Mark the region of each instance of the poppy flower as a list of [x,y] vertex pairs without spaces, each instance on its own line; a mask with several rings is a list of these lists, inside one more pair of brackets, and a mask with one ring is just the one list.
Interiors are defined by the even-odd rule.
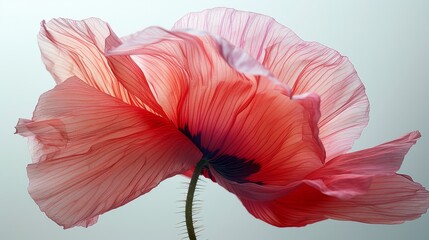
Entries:
[[43,61],[57,83],[53,89],[41,95],[31,120],[20,119],[16,127],[17,133],[29,139],[33,163],[28,165],[29,193],[45,214],[64,228],[93,225],[100,214],[121,206],[155,188],[162,180],[180,174],[191,175],[200,160],[206,161],[201,173],[236,195],[253,216],[275,226],[301,226],[327,219],[348,220],[369,223],[399,223],[417,218],[429,207],[429,192],[409,177],[397,173],[404,156],[421,135],[416,131],[375,147],[355,152],[348,152],[368,121],[369,104],[363,85],[350,61],[336,51],[314,42],[306,42],[270,17],[231,9],[217,8],[187,15],[178,21],[170,32],[156,26],[119,39],[106,22],[94,18],[78,21],[60,18],[43,23],[38,37]]

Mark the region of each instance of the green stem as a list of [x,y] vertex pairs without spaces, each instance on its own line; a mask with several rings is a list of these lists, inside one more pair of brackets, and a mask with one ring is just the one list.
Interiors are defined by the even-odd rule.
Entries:
[[192,207],[194,195],[198,179],[200,175],[203,168],[207,165],[208,161],[209,160],[202,158],[198,163],[194,170],[189,186],[187,194],[185,209],[186,224],[187,228],[188,235],[190,240],[196,240],[195,230],[194,229],[192,215]]

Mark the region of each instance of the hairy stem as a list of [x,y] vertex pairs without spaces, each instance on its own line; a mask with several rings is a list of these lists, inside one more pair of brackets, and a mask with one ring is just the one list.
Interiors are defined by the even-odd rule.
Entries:
[[192,207],[194,196],[195,191],[198,179],[200,175],[203,168],[207,165],[208,161],[208,160],[203,158],[199,161],[194,170],[189,186],[187,194],[185,209],[186,224],[187,228],[188,235],[190,240],[196,240],[195,230],[193,225],[192,212]]

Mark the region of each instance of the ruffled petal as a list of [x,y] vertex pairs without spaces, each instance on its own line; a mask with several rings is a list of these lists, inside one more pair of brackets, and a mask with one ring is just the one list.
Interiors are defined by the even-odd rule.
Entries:
[[255,13],[238,11],[233,9],[225,8],[215,8],[200,12],[190,13],[183,17],[174,24],[173,30],[186,29],[193,29],[202,30],[221,37],[227,40],[234,45],[246,51],[254,58],[261,63],[265,57],[265,49],[280,42],[287,42],[291,44],[297,43],[302,41],[298,36],[289,29],[276,22],[273,18]]
[[270,73],[249,56],[232,47],[223,41],[205,33],[191,33],[180,31],[172,32],[156,27],[151,27],[135,34],[123,38],[123,44],[109,51],[109,56],[124,55],[130,55],[144,72],[156,98],[170,119],[180,127],[184,127],[179,122],[180,110],[183,106],[185,97],[198,91],[198,89],[207,89],[211,91],[217,88],[218,83],[229,82],[235,84],[242,81],[244,85],[249,83],[253,84],[255,89],[259,87],[262,77],[266,82],[264,86],[275,80],[268,80]]
[[329,218],[332,219],[354,221],[376,224],[397,224],[402,222],[416,219],[426,212],[429,205],[429,192],[419,184],[412,181],[409,177],[400,175],[391,175],[385,176],[375,177],[372,181],[367,192],[363,194],[350,199],[340,199],[322,194],[320,191],[307,185],[303,185],[292,193],[273,201],[253,201],[246,199],[240,199],[248,211],[257,218],[271,224],[279,227],[302,226]]
[[221,60],[217,51],[213,48],[214,42],[213,40],[206,45],[199,37],[186,33],[170,32],[160,28],[153,27],[144,30],[133,35],[123,38],[123,44],[120,46],[109,51],[110,56],[133,55],[133,58],[145,74],[150,85],[154,92],[155,97],[167,115],[173,122],[177,124],[177,110],[181,107],[184,95],[189,91],[189,87],[194,84],[203,85],[210,85],[215,82],[225,79],[235,79],[237,74],[230,70],[225,61]]
[[290,45],[286,42],[282,42],[267,49],[267,54],[264,60],[264,65],[273,72],[276,77],[290,86],[292,90],[292,95],[305,93],[309,92],[318,94],[321,99],[320,109],[321,117],[319,121],[320,137],[326,150],[327,156],[327,161],[350,150],[354,142],[360,135],[363,129],[368,123],[369,104],[364,87],[356,73],[354,68],[347,58],[340,55],[339,53],[320,44],[303,42],[299,44]]
[[206,31],[212,34],[221,36],[234,45],[243,49],[260,62],[278,79],[289,86],[292,91],[291,95],[310,93],[315,93],[321,97],[320,109],[321,117],[319,121],[320,137],[326,149],[327,161],[351,149],[352,144],[360,135],[368,120],[369,105],[364,89],[351,63],[337,52],[320,44],[304,42],[289,29],[276,22],[273,18],[253,13],[237,11],[233,9],[217,8],[201,12],[188,14],[173,25],[175,29],[192,28]]
[[258,85],[258,92],[263,91],[269,91],[276,90],[281,92],[287,96],[291,96],[291,89],[280,81],[267,69],[263,66],[254,58],[249,54],[240,48],[233,45],[226,40],[220,37],[214,37],[218,44],[220,49],[220,54],[229,65],[235,70],[246,75],[259,76],[254,79]]
[[415,131],[394,140],[369,149],[343,155],[331,160],[321,168],[310,174],[305,179],[278,191],[285,194],[274,201],[255,201],[244,196],[239,196],[246,208],[256,217],[273,225],[282,227],[291,226],[302,226],[329,218],[341,220],[349,220],[370,223],[399,223],[417,218],[426,211],[429,206],[429,193],[420,184],[413,182],[411,178],[394,173],[400,168],[403,158],[420,136],[419,132]]
[[34,163],[28,165],[27,170],[30,181],[29,190],[31,196],[48,217],[66,228],[79,225],[88,226],[95,223],[97,216],[122,205],[149,191],[163,180],[174,175],[182,173],[194,166],[201,158],[201,152],[170,122],[147,111],[127,104],[120,100],[98,91],[76,78],[71,78],[59,84],[52,90],[42,95],[37,106],[32,120],[20,120],[16,128],[18,134],[28,137],[32,143]]
[[429,205],[429,192],[419,184],[412,181],[410,177],[402,175],[392,175],[390,176],[382,176],[374,178],[367,193],[345,201],[346,200],[328,198],[323,209],[325,215],[332,219],[357,221],[367,223],[390,224],[396,224],[415,219],[419,217],[426,212]]
[[151,92],[148,84],[141,70],[132,60],[129,56],[112,56],[106,57],[104,53],[111,48],[120,45],[121,41],[113,32],[108,24],[96,18],[92,18],[81,21],[60,18],[51,20],[47,23],[43,21],[42,25],[38,38],[43,61],[58,84],[73,76],[75,76],[97,89],[128,103],[144,108],[162,115],[163,113],[159,105],[155,100]]
[[312,180],[307,183],[318,189],[325,194],[343,199],[351,198],[365,193],[370,185],[373,177],[391,175],[398,171],[406,154],[409,150],[416,142],[421,135],[418,131],[414,131],[403,136],[395,140],[367,149],[342,155],[335,158],[330,161],[323,167],[306,177]]
[[417,141],[421,136],[420,131],[413,131],[399,138],[386,143],[381,144],[375,147],[354,152],[345,154],[337,157],[325,165],[318,174],[326,175],[331,174],[338,173],[338,171],[348,172],[352,172],[356,174],[369,175],[389,174],[398,171],[402,163],[405,156],[409,150]]

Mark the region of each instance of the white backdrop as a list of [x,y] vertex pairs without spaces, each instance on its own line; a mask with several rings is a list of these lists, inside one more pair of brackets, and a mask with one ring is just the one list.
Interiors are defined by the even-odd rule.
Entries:
[[[429,109],[427,98],[429,75],[429,4],[423,0],[404,1],[384,0],[338,1],[281,0],[277,1],[177,0],[140,0],[102,1],[78,0],[70,1],[48,0],[0,0],[0,78],[2,85],[0,89],[0,156],[0,240],[27,239],[37,240],[142,239],[180,239],[185,229],[178,224],[183,220],[182,201],[185,197],[187,179],[180,177],[171,178],[149,193],[122,207],[102,215],[98,223],[92,227],[64,230],[46,217],[28,195],[26,188],[28,183],[25,167],[30,161],[25,138],[12,134],[18,117],[30,118],[39,95],[54,86],[54,82],[42,64],[36,38],[41,20],[62,17],[81,19],[93,16],[101,18],[108,22],[120,37],[153,25],[169,28],[179,18],[189,12],[217,6],[224,6],[266,14],[292,29],[302,38],[309,41],[317,41],[339,51],[350,58],[366,87],[371,104],[370,123],[353,149],[366,148],[395,138],[412,130],[419,129],[423,136],[407,156],[401,172],[411,175],[417,181],[429,188]],[[420,219],[400,225],[371,225],[349,222],[325,221],[302,228],[277,228],[253,218],[233,195],[211,182],[207,181],[198,197],[202,201],[200,217],[204,229],[200,239],[330,239],[346,239],[350,240],[373,239],[400,240],[404,239],[423,240],[429,236],[429,215],[425,215]]]

